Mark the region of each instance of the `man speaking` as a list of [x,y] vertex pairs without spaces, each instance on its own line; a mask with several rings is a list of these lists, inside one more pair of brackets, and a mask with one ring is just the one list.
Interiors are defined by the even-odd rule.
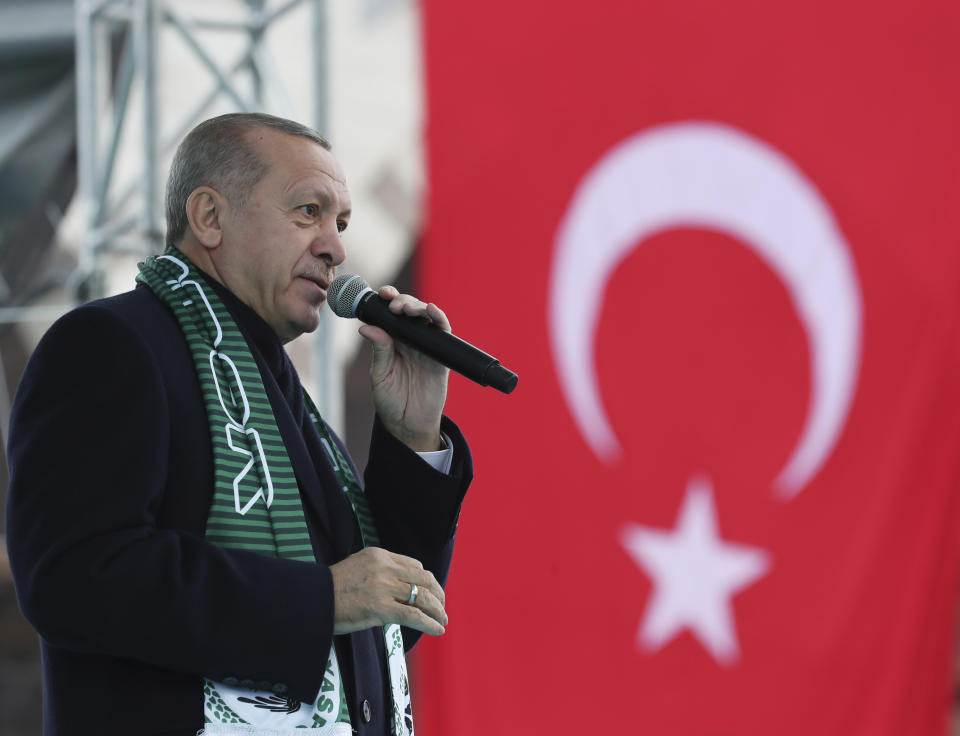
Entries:
[[[344,175],[322,136],[298,123],[262,114],[229,114],[199,124],[176,152],[167,187],[167,251],[142,263],[135,290],[85,305],[60,319],[42,339],[26,368],[13,407],[8,454],[11,476],[7,517],[9,554],[22,610],[40,633],[43,656],[45,735],[192,734],[411,734],[413,729],[404,653],[422,632],[439,636],[447,623],[442,584],[448,572],[460,504],[473,474],[469,450],[456,425],[443,415],[448,369],[367,324],[359,332],[373,344],[371,379],[376,416],[363,489],[347,454],[303,389],[282,344],[317,328],[328,287],[345,255],[340,237],[352,210]],[[426,319],[449,332],[443,311],[386,286],[379,293],[393,313]]]

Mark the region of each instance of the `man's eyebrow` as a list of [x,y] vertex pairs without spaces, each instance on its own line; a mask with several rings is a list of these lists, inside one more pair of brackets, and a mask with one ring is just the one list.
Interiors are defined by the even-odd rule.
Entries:
[[[330,209],[334,201],[332,196],[324,190],[307,187],[298,188],[294,187],[289,192],[288,196],[290,201],[293,206],[299,206],[308,202],[315,202],[319,204],[322,210],[327,211]],[[349,218],[353,212],[349,207],[336,213],[336,216],[341,217]]]
[[290,191],[290,199],[299,202],[308,200],[315,201],[327,208],[331,203],[331,197],[324,191],[307,188],[296,188]]

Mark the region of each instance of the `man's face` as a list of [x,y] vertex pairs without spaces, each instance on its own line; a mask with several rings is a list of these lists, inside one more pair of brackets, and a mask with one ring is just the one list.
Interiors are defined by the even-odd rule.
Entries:
[[343,171],[330,153],[311,140],[268,129],[257,129],[249,134],[269,168],[251,192],[241,213],[233,210],[221,220],[223,243],[212,256],[222,282],[239,298],[258,313],[275,331],[284,343],[317,328],[327,288],[345,254],[339,235],[349,222],[351,203]]

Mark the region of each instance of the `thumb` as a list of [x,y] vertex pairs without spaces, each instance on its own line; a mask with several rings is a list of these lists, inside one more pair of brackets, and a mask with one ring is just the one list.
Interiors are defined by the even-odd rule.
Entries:
[[372,375],[379,377],[388,373],[393,362],[395,349],[393,340],[383,329],[370,325],[362,325],[358,331],[361,336],[368,340],[372,349],[372,358],[371,371]]

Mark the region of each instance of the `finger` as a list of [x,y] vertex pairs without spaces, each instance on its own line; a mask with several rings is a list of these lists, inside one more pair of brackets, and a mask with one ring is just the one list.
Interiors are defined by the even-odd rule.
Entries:
[[433,303],[428,303],[426,306],[426,316],[439,328],[450,333],[452,331],[450,323],[447,317],[443,311]]
[[445,633],[445,627],[438,621],[420,609],[415,607],[402,604],[396,604],[396,607],[391,610],[391,619],[401,625],[432,635],[438,636]]
[[378,295],[385,300],[390,301],[400,295],[399,289],[391,285],[386,285],[379,288],[378,291]]
[[442,603],[445,599],[443,590],[428,571],[422,571],[421,575],[412,574],[408,571],[402,574],[393,590],[393,598],[399,602],[408,604],[415,584],[417,596],[415,600],[419,600],[419,596],[429,594]]
[[396,576],[397,584],[394,590],[394,597],[398,602],[405,603],[409,600],[411,589],[411,584],[416,584],[418,588],[418,594],[428,590],[442,605],[445,601],[445,592],[432,572],[424,568],[423,563],[415,558],[383,550],[390,561],[395,567],[394,571]]
[[374,385],[378,384],[388,376],[392,368],[395,356],[396,346],[393,340],[385,331],[380,328],[369,325],[365,325],[358,330],[361,335],[369,341],[372,349],[370,372]]
[[433,303],[426,303],[411,294],[401,294],[394,286],[384,286],[377,292],[380,296],[389,302],[388,306],[393,313],[402,313],[411,316],[423,317],[434,323],[441,329],[445,331],[451,331],[450,323],[444,312]]
[[381,328],[370,325],[362,325],[358,330],[359,334],[371,342],[374,347],[378,347],[387,348],[391,347],[393,343],[392,339],[386,331]]
[[433,619],[445,626],[449,623],[449,619],[442,602],[429,590],[422,590],[419,594],[413,606],[419,609]]
[[422,569],[417,583],[420,589],[428,592],[443,605],[445,605],[445,591],[430,571]]
[[404,314],[408,316],[423,317],[427,317],[427,304],[412,295],[402,294],[392,300],[389,304],[389,309],[396,314]]
[[445,592],[434,576],[430,571],[423,569],[420,562],[412,558],[400,558],[406,562],[406,569],[400,573],[397,585],[394,589],[394,599],[400,603],[409,604],[413,584],[417,585],[417,592],[416,603],[423,599],[436,602],[436,607],[442,610],[445,604]]
[[437,584],[434,579],[431,583],[432,575],[427,573],[430,579],[424,578],[422,583],[416,583],[416,596],[411,604],[410,599],[413,593],[412,583],[404,583],[401,588],[403,592],[393,596],[394,600],[401,603],[419,608],[443,623],[446,615],[444,610],[445,600],[445,595],[442,587]]
[[[405,580],[398,580],[393,592],[393,597],[395,601],[405,604],[410,604],[410,599],[414,593],[414,584],[410,583]],[[416,591],[418,596],[425,589],[416,584]]]
[[378,295],[387,302],[391,311],[395,313],[401,313],[417,316],[426,316],[427,304],[413,295],[400,293],[394,286],[384,286],[378,291]]
[[415,583],[418,587],[418,595],[428,592],[443,605],[445,604],[445,591],[430,571],[423,569],[421,563],[411,558],[406,558],[417,565],[408,567],[400,576],[400,585],[397,589],[402,591],[395,596],[396,600],[405,603],[409,600],[411,583]]

